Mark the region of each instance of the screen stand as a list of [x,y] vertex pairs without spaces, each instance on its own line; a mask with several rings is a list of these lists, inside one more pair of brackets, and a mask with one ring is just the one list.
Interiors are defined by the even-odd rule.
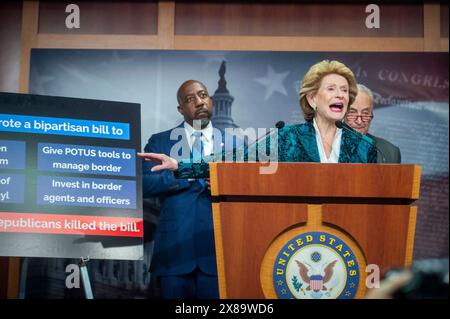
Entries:
[[87,262],[89,261],[89,257],[85,258],[86,257],[81,257],[81,259],[79,265],[81,273],[81,278],[86,298],[87,299],[94,299],[94,298],[89,278],[87,266]]
[[28,270],[28,257],[23,257],[21,261],[20,279],[19,284],[19,294],[18,298],[21,299],[25,299],[26,291],[27,272]]

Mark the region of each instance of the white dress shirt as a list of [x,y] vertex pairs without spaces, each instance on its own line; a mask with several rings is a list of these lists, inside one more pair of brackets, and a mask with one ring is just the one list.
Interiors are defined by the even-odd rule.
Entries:
[[313,124],[315,129],[316,135],[316,140],[318,148],[321,163],[338,163],[339,159],[340,150],[342,134],[342,129],[338,128],[336,128],[336,132],[333,140],[331,153],[329,158],[327,158],[325,150],[322,141],[321,135],[315,119],[313,119]]
[[[213,127],[210,121],[206,127],[199,131],[203,134],[201,138],[203,143],[203,156],[207,156],[213,153]],[[194,143],[194,128],[185,121],[184,123],[184,127],[186,135],[187,136],[190,149],[192,149],[192,147]]]

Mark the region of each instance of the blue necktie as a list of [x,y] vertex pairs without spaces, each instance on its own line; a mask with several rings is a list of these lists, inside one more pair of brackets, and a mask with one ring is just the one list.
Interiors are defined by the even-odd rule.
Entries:
[[194,139],[193,141],[192,150],[192,161],[195,163],[199,163],[202,161],[203,157],[203,143],[201,138],[202,134],[201,132],[195,131],[192,135]]
[[[192,134],[194,138],[191,155],[192,153],[192,162],[195,163],[199,163],[203,161],[204,149],[204,147],[202,139],[202,133],[198,131],[196,131]],[[204,179],[197,179],[204,188],[206,184],[204,180]]]

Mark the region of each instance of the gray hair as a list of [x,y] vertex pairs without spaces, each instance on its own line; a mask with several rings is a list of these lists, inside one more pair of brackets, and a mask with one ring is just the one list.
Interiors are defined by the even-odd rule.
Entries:
[[357,84],[358,93],[359,92],[365,92],[369,97],[371,101],[371,102],[373,106],[374,97],[372,92],[369,88],[362,84]]

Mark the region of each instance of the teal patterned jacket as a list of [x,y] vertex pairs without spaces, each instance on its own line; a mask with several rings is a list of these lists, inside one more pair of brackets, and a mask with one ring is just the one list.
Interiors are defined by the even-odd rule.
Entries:
[[[278,162],[320,162],[320,158],[316,138],[316,133],[312,121],[310,121],[302,124],[286,126],[282,129],[278,131]],[[375,147],[357,136],[343,129],[342,134],[341,145],[338,163],[377,163],[377,152]],[[210,156],[201,162],[195,163],[187,161],[180,161],[178,170],[174,173],[177,178],[205,178],[209,177],[209,166],[208,162],[213,161],[218,157]],[[274,148],[274,139],[266,138],[266,147]],[[248,149],[244,149],[244,161],[247,160]],[[225,154],[221,154],[222,161],[225,158]]]

